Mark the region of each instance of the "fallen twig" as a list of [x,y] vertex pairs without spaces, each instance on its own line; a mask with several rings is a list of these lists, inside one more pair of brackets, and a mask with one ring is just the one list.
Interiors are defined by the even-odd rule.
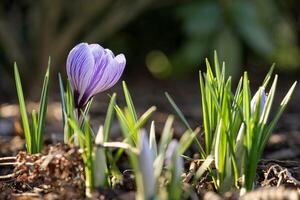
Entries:
[[18,171],[10,174],[5,175],[1,175],[0,177],[0,181],[9,181],[6,179],[13,179],[23,171],[21,170]]

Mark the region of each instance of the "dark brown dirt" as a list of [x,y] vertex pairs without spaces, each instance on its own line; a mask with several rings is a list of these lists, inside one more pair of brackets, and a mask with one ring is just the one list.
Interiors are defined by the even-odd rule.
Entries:
[[0,199],[17,198],[23,196],[20,194],[25,194],[29,199],[33,197],[35,198],[46,197],[51,194],[53,196],[59,196],[59,199],[80,199],[84,194],[84,169],[80,153],[78,152],[76,148],[69,147],[64,145],[47,146],[42,154],[28,155],[24,152],[19,152],[11,164],[15,167],[10,173],[11,177],[7,178],[2,178],[0,192],[1,194]]

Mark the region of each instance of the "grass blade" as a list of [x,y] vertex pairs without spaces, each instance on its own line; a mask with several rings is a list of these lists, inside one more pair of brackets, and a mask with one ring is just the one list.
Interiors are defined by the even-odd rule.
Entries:
[[135,125],[135,129],[137,130],[141,128],[147,121],[150,117],[156,110],[156,108],[157,107],[153,106],[147,110],[138,120]]
[[32,152],[32,138],[31,136],[29,123],[26,108],[26,106],[23,93],[22,86],[19,73],[18,68],[16,63],[14,63],[14,73],[16,86],[19,103],[19,107],[21,115],[22,121],[25,137],[27,151],[30,155]]
[[217,80],[219,88],[221,85],[221,78],[220,67],[218,57],[216,49],[214,52],[214,66]]
[[165,96],[166,96],[169,102],[173,108],[180,119],[186,127],[188,129],[192,131],[192,129],[184,116],[184,115],[178,107],[172,97],[166,92],[165,91]]
[[268,124],[267,123],[272,106],[274,98],[277,85],[278,77],[276,74],[275,77],[273,81],[272,85],[267,98],[266,103],[262,112],[261,119],[260,118],[260,123],[264,124]]
[[[84,149],[85,147],[85,137],[82,131],[77,124],[76,120],[69,118],[68,117],[68,122],[71,128],[77,133],[78,137],[79,145],[81,149]],[[84,152],[82,155],[83,155],[83,160],[86,160],[86,156]]]
[[85,172],[86,176],[86,194],[91,195],[91,192],[94,185],[93,174],[93,162],[92,158],[93,152],[92,143],[92,139],[91,130],[89,125],[89,121],[87,117],[84,117],[84,125],[85,143],[85,147],[87,148],[83,149],[86,151]]
[[121,125],[122,131],[124,135],[124,136],[128,141],[136,143],[136,138],[133,137],[133,133],[130,132],[130,126],[127,119],[122,110],[118,105],[115,105],[114,107],[117,114],[117,116]]
[[[165,96],[166,96],[169,102],[175,111],[177,115],[182,122],[190,132],[194,132],[193,131],[186,119],[184,115],[176,104],[172,97],[166,92],[165,91]],[[195,136],[194,138],[196,143],[198,148],[199,148],[200,152],[202,157],[205,157],[205,152],[202,147],[199,141]]]
[[243,115],[245,123],[246,128],[246,132],[247,150],[249,151],[251,148],[252,141],[251,138],[250,133],[251,135],[250,126],[250,119],[251,115],[250,102],[250,95],[249,82],[248,77],[246,72],[244,73],[243,82]]
[[200,131],[200,128],[197,128],[196,130],[192,132],[189,130],[186,131],[182,136],[179,141],[180,146],[179,144],[178,154],[181,155],[187,150],[197,135]]
[[106,118],[105,116],[104,129],[104,142],[108,142],[109,134],[111,126],[111,123],[113,119],[115,110],[114,111],[114,107],[116,103],[116,98],[117,94],[115,93],[114,93],[111,98],[110,101],[107,111]]
[[[203,122],[204,126],[205,144],[205,153],[208,154],[210,153],[211,147],[210,135],[213,134],[210,126],[209,119],[208,105],[205,92],[205,87],[202,74],[200,70],[199,73],[199,79],[201,95],[202,104],[202,108]],[[204,156],[203,158],[205,158]]]
[[[297,82],[293,82],[295,83],[293,84],[284,98],[281,103],[279,109],[276,114],[274,118],[270,123],[270,124],[267,128],[265,132],[262,144],[262,149],[266,144],[270,136],[271,132],[277,123],[279,119],[286,107],[291,98],[292,95],[295,89]],[[262,153],[262,150],[261,151]]]
[[[85,107],[83,112],[81,112],[81,113],[83,117],[81,120],[80,127],[81,130],[84,130],[84,119],[87,115],[88,116],[89,111],[90,111],[93,100],[93,96],[87,103]],[[80,120],[79,118],[78,120]]]
[[64,88],[63,81],[60,73],[58,73],[59,84],[60,94],[61,103],[62,111],[62,115],[63,123],[65,126],[67,115],[66,101]]
[[194,178],[194,182],[198,181],[209,167],[214,160],[213,156],[212,155],[208,155],[204,162],[202,164],[197,171],[195,176]]
[[45,121],[47,109],[48,92],[49,84],[49,73],[51,60],[49,57],[48,66],[44,80],[43,86],[41,94],[40,103],[40,108],[38,118],[37,138],[37,152],[41,152],[43,145],[43,137],[44,133]]
[[270,80],[275,67],[275,63],[273,63],[265,78],[263,82],[263,88],[266,88],[269,82],[269,80]]
[[137,120],[137,116],[133,102],[130,94],[126,84],[124,80],[123,83],[123,89],[125,98],[127,105],[128,108],[131,115],[134,120],[135,123]]
[[35,142],[32,142],[32,151],[33,153],[37,153],[37,148],[36,144],[38,144],[37,141],[38,138],[37,133],[37,115],[35,110],[32,110],[32,127],[31,134],[32,140]]
[[168,144],[171,140],[173,135],[173,131],[172,126],[174,120],[174,116],[170,115],[167,119],[165,125],[163,129],[161,138],[159,148],[159,154],[160,154],[166,150]]

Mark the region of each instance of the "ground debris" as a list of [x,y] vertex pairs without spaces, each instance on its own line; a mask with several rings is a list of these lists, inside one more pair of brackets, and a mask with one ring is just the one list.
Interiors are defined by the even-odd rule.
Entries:
[[[80,151],[76,147],[60,144],[55,145],[50,145],[46,146],[44,152],[40,154],[30,155],[21,151],[16,156],[0,158],[0,199],[85,199],[85,186],[84,167]],[[198,181],[193,180],[197,171],[204,161],[201,159],[195,159],[185,163],[186,173],[182,174],[183,184],[187,191],[192,190],[193,195],[193,199],[232,200],[254,200],[258,199],[263,200],[294,200],[299,199],[300,179],[300,163],[295,161],[261,160],[258,165],[257,172],[257,180],[255,186],[257,189],[244,195],[245,196],[239,197],[238,191],[229,191],[222,195],[217,194],[214,189],[212,180],[207,170]],[[109,189],[98,188],[93,191],[93,199],[134,199],[136,187],[132,170],[128,169],[123,172],[123,180],[114,180],[111,176],[111,181],[115,183],[113,189]],[[211,168],[214,169],[214,162],[211,162]],[[2,179],[5,175],[9,175],[6,179]]]
[[49,196],[53,197],[57,195],[60,198],[53,198],[56,199],[78,199],[83,197],[85,192],[84,168],[81,156],[77,148],[68,146],[66,145],[58,144],[53,146],[47,146],[42,154],[29,155],[24,152],[19,152],[15,160],[13,171],[10,173],[15,175],[8,181],[1,182],[0,193],[0,199],[38,199],[43,196],[45,197]]
[[278,187],[282,185],[286,187],[297,189],[300,189],[300,162],[296,161],[288,161],[268,160],[261,160],[258,166],[257,170],[259,177],[259,186],[266,187],[270,187],[274,186]]
[[[192,184],[196,193],[200,199],[207,200],[239,200],[237,199],[246,200],[295,200],[300,199],[300,162],[296,161],[263,160],[260,161],[257,168],[257,180],[255,186],[256,190],[246,193],[244,196],[240,197],[237,191],[231,191],[227,192],[221,196],[214,191],[213,184],[208,172],[205,172],[201,178],[196,182],[194,182],[194,178],[197,171],[204,162],[202,159],[196,159],[186,164],[186,172],[182,176],[184,184]],[[212,169],[214,169],[214,163],[212,163]]]
[[240,200],[299,200],[300,198],[298,193],[297,190],[293,190],[283,187],[271,187],[269,188],[261,188],[250,192],[241,197]]

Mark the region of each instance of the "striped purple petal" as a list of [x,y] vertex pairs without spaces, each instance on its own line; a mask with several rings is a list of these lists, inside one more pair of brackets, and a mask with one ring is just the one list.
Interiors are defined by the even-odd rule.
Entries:
[[111,62],[104,68],[103,73],[103,74],[97,85],[94,89],[95,94],[96,93],[104,91],[110,88],[114,85],[116,84],[116,83],[120,78],[122,74],[125,67],[126,61],[125,57],[123,54],[119,54],[111,60]]
[[86,89],[87,88],[89,83],[89,79],[85,77],[89,77],[93,74],[94,58],[87,44],[85,43],[81,43],[77,45],[70,51],[70,52],[67,59],[67,70],[68,78],[72,87],[75,99],[76,106],[82,97],[83,93]]
[[83,107],[91,97],[98,93],[106,90],[115,85],[120,78],[122,74],[125,67],[126,61],[125,56],[122,54],[115,56],[109,49],[105,49],[98,44],[94,44],[80,43],[73,48],[70,52],[67,61],[67,72],[70,83],[73,90],[74,94],[75,103],[77,108]]

